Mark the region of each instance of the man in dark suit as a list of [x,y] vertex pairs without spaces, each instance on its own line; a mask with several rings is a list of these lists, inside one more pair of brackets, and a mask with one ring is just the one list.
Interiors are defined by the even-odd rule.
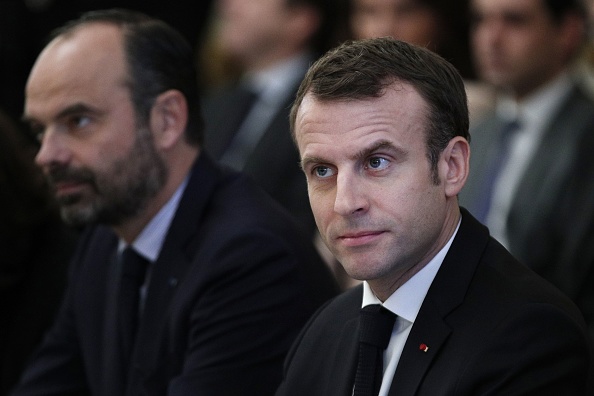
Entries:
[[[469,179],[460,195],[460,203],[486,225],[494,236],[521,261],[559,288],[575,302],[581,310],[594,338],[594,254],[579,247],[594,223],[594,216],[579,205],[581,190],[594,187],[594,180],[587,180],[579,186],[575,183],[594,166],[593,145],[586,142],[594,130],[594,103],[571,68],[586,39],[586,13],[580,0],[472,0],[473,24],[472,33],[473,52],[478,71],[483,80],[500,92],[494,111],[472,129],[473,149]],[[581,157],[589,159],[581,164],[577,159]]]
[[585,395],[592,377],[594,356],[583,318],[573,303],[559,291],[511,256],[472,215],[458,206],[457,196],[469,173],[468,112],[462,78],[451,64],[428,50],[386,37],[347,43],[328,53],[311,67],[301,85],[290,117],[308,184],[310,201],[322,238],[350,275],[365,282],[324,305],[308,322],[288,355],[283,382],[276,395],[396,395],[400,396],[553,395]]
[[36,159],[55,190],[64,220],[74,225],[87,225],[75,256],[68,291],[55,323],[13,395],[93,394],[98,395],[271,395],[281,380],[283,358],[300,327],[318,306],[337,291],[335,283],[309,240],[271,198],[242,175],[217,166],[202,149],[202,128],[192,48],[181,35],[163,22],[129,11],[109,10],[87,14],[58,31],[39,56],[31,72],[26,89],[25,117],[42,143]]

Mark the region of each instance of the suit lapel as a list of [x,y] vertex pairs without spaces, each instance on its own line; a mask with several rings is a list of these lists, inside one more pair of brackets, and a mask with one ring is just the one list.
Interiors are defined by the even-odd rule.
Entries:
[[[483,251],[488,241],[489,237],[487,229],[471,216],[465,209],[461,209],[462,215],[462,222],[457,234],[429,290],[409,335],[394,376],[390,390],[389,396],[410,396],[415,395],[431,363],[436,357],[452,331],[444,319],[461,304],[473,277]],[[429,348],[424,351],[422,346]]]
[[[416,392],[431,363],[436,356],[452,330],[443,320],[439,311],[431,304],[424,304],[422,308],[423,312],[419,314],[405,345],[390,388],[388,396],[400,396],[415,395]],[[421,348],[427,347],[426,351]]]
[[333,360],[329,370],[332,375],[334,381],[328,382],[328,387],[324,394],[330,395],[351,396],[353,391],[354,379],[358,355],[358,345],[359,323],[358,316],[347,321],[343,327],[339,339]]
[[166,342],[166,326],[168,322],[169,308],[179,286],[182,282],[192,262],[194,247],[191,242],[196,240],[203,211],[219,176],[219,172],[204,151],[194,166],[189,180],[169,230],[158,258],[153,266],[147,297],[142,318],[139,324],[139,331],[135,348],[132,359],[140,370],[143,377],[161,363],[160,348],[159,342]]
[[563,191],[569,174],[573,171],[573,165],[577,154],[580,137],[585,133],[591,133],[587,125],[591,125],[594,116],[590,102],[582,95],[578,89],[574,88],[569,97],[553,119],[550,126],[546,130],[536,151],[518,186],[508,218],[509,241],[519,241],[518,246],[511,246],[511,251],[518,252],[525,238],[530,238],[532,230],[542,226],[538,223],[543,220],[543,213],[553,213],[558,203],[557,199],[550,199],[559,195],[559,191]]
[[[103,309],[102,323],[103,329],[101,335],[102,339],[100,343],[96,343],[100,349],[97,355],[102,357],[101,364],[101,377],[100,382],[103,387],[103,394],[120,394],[123,390],[123,379],[122,374],[124,369],[120,364],[119,330],[117,316],[119,275],[116,260],[118,238],[112,231],[102,227],[97,227],[92,240],[86,249],[89,255],[88,261],[94,265],[88,265],[85,269],[94,268],[107,275],[102,277],[96,274],[87,274],[95,285],[101,288],[87,294],[91,296],[105,296],[105,303],[101,305]],[[104,282],[98,282],[103,277]]]

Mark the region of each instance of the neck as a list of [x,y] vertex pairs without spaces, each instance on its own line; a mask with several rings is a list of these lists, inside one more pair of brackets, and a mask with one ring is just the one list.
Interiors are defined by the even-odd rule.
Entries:
[[189,173],[193,164],[198,157],[200,152],[197,148],[185,145],[183,150],[176,150],[175,154],[172,153],[166,160],[169,165],[169,173],[166,183],[156,196],[151,199],[144,210],[136,216],[117,226],[113,227],[115,233],[128,244],[131,244],[138,236],[146,226],[171,198],[175,192],[183,182]]

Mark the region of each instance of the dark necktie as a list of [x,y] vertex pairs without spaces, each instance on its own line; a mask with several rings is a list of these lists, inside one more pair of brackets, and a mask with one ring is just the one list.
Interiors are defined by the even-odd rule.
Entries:
[[104,343],[102,374],[102,388],[100,395],[124,395],[127,384],[128,373],[130,370],[130,360],[135,338],[139,312],[140,289],[149,263],[136,253],[131,247],[127,247],[121,253],[115,252],[114,266],[107,289],[106,303]]
[[495,185],[500,175],[501,171],[507,163],[509,156],[513,134],[518,131],[520,125],[517,119],[506,123],[503,127],[498,138],[496,154],[492,161],[488,164],[483,177],[483,183],[476,202],[476,209],[473,213],[478,220],[485,223],[491,208]]
[[128,247],[121,253],[120,260],[121,275],[119,293],[119,305],[117,318],[119,323],[122,358],[128,362],[132,352],[138,324],[139,314],[140,288],[143,283],[148,265],[148,261],[137,253],[132,247]]
[[395,321],[396,315],[378,304],[374,304],[361,308],[360,317],[359,356],[357,370],[355,377],[354,391],[353,396],[374,396],[378,395],[382,380],[383,374],[383,352],[388,346]]

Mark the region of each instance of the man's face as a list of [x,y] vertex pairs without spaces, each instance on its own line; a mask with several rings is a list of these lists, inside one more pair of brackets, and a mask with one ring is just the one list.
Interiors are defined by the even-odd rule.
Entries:
[[428,47],[434,45],[439,39],[439,17],[428,7],[421,4],[419,0],[353,0],[353,12],[351,18],[351,27],[356,38],[360,39],[389,36],[414,44]]
[[31,73],[26,90],[25,117],[39,136],[41,147],[36,160],[54,189],[64,220],[73,225],[82,225],[93,221],[117,226],[138,215],[163,186],[167,177],[167,168],[155,149],[148,127],[138,128],[129,90],[125,83],[126,71],[120,33],[115,27],[94,23],[78,31],[73,36],[56,40],[42,52]]
[[[426,145],[427,104],[409,84],[395,83],[382,97],[362,100],[338,101],[319,101],[310,94],[306,95],[297,113],[295,128],[297,142],[307,180],[310,203],[322,238],[350,276],[386,285],[395,283],[411,269],[422,268],[447,240],[443,227],[449,209],[443,183],[434,183]],[[443,176],[443,163],[438,165],[438,176]]]
[[520,97],[527,95],[556,76],[565,66],[568,60],[567,36],[564,30],[565,24],[557,24],[548,13],[542,0],[472,0],[473,25],[472,32],[472,43],[476,66],[483,79],[497,87],[509,90]]

